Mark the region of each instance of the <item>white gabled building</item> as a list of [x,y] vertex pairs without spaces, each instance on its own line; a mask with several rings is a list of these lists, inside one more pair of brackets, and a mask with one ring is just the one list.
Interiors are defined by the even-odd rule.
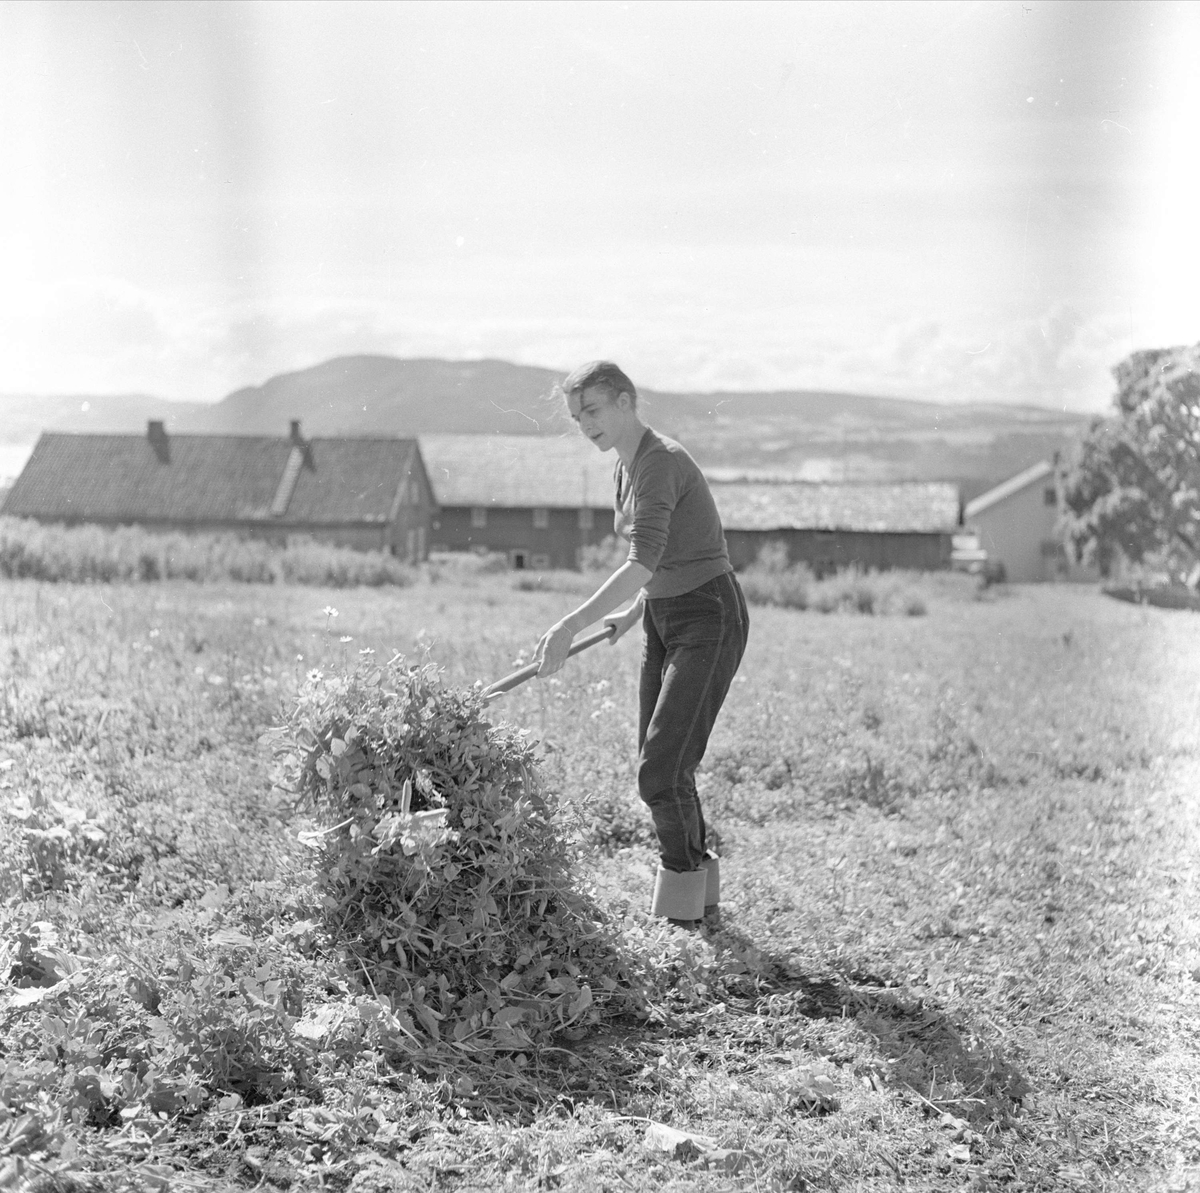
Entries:
[[1075,564],[1069,555],[1058,527],[1059,499],[1054,467],[1050,462],[1041,461],[968,502],[964,507],[963,526],[978,536],[979,546],[986,552],[989,565],[1003,564],[1005,578],[1011,582],[1030,582],[1059,580],[1094,580],[1099,577],[1095,569]]

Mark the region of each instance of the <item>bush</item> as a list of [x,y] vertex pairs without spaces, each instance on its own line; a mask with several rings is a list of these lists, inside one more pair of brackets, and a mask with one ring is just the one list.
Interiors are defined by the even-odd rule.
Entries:
[[762,547],[754,564],[738,576],[748,603],[830,613],[841,611],[870,615],[902,612],[913,617],[927,613],[926,603],[920,595],[911,591],[911,585],[928,582],[925,574],[896,572],[876,573],[854,566],[818,579],[805,562],[789,564],[786,543],[769,541]]
[[470,586],[480,577],[509,571],[509,562],[506,554],[484,550],[465,551],[441,551],[431,554],[424,570],[431,583],[448,582]]
[[629,543],[615,535],[608,535],[598,543],[582,547],[579,552],[579,565],[583,572],[612,572],[627,561],[629,552]]
[[600,1004],[618,993],[613,956],[595,906],[577,889],[573,875],[574,855],[557,802],[543,790],[530,743],[522,733],[488,724],[480,692],[446,688],[433,665],[408,666],[399,657],[383,667],[364,664],[350,674],[310,675],[284,728],[273,733],[294,790],[329,826],[313,839],[329,929],[353,947],[396,1020],[392,1045],[409,1054],[435,1055],[440,1046],[476,1056],[529,1049],[565,1030],[578,1031],[598,1021]]
[[138,527],[44,526],[34,521],[0,518],[0,577],[37,579],[52,582],[149,582],[170,579],[256,583],[280,582],[338,587],[362,585],[409,585],[416,579],[414,570],[385,552],[364,551],[318,542],[306,536],[294,536],[282,544],[224,534],[154,533]]
[[779,542],[768,542],[762,547],[754,564],[738,577],[748,604],[767,605],[806,610],[810,603],[810,591],[815,581],[812,571],[805,563],[789,564],[786,544]]
[[280,554],[278,565],[282,579],[288,583],[331,587],[378,586],[408,586],[416,579],[413,569],[392,556],[382,552],[365,552],[318,542],[307,538],[292,538]]
[[850,599],[857,612],[865,614],[875,614],[876,595],[871,585],[863,580],[859,579],[853,583],[850,593]]
[[995,585],[1000,585],[1005,583],[1007,579],[1005,564],[1001,561],[988,559],[984,564],[979,574],[978,585],[979,589],[983,590]]

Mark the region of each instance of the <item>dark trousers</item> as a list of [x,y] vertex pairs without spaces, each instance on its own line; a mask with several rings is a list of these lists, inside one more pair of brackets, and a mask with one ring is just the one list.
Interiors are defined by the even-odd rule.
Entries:
[[705,752],[711,731],[742,657],[747,641],[749,622],[744,596],[734,575],[727,572],[682,595],[647,600],[644,615],[644,646],[639,693],[638,782],[640,796],[650,809],[659,841],[663,868],[679,872],[697,870],[705,854],[705,824],[694,781],[695,771]]

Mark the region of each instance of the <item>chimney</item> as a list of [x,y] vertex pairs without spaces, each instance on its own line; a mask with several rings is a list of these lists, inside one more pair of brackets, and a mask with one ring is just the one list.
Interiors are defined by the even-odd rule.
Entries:
[[305,442],[301,433],[301,421],[295,419],[290,421],[289,441],[290,445],[289,455],[277,486],[271,508],[272,517],[281,517],[285,515],[299,479],[301,471],[306,466],[311,469],[314,467],[310,445]]
[[147,440],[154,450],[156,456],[160,463],[170,463],[169,444],[164,422],[160,420],[149,420],[147,428]]
[[316,468],[311,444],[303,438],[301,431],[301,421],[293,418],[290,423],[289,441],[291,445],[293,455],[298,454],[302,466],[312,470]]

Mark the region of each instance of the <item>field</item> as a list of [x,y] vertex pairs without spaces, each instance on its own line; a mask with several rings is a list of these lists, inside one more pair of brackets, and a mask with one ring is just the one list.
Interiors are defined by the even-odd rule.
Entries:
[[525,658],[541,630],[573,604],[571,577],[517,587],[509,576],[429,574],[402,590],[173,582],[75,585],[0,580],[0,1189],[385,1189],[742,1190],[1200,1190],[1200,617],[1108,601],[1090,588],[976,588],[964,576],[917,579],[920,616],[752,608],[751,646],[706,757],[699,786],[723,856],[723,925],[699,938],[652,922],[645,914],[656,859],[631,771],[637,643],[591,649],[551,681],[524,685],[492,710],[536,739],[542,774],[574,811],[585,879],[646,976],[645,1002],[548,1051],[505,1060],[513,1080],[407,1071],[374,1047],[303,1048],[287,989],[306,1002],[371,994],[332,940],[320,940],[306,905],[309,819],[276,784],[271,755],[259,742],[313,668],[330,672],[397,652],[437,662],[453,685],[491,681]]

